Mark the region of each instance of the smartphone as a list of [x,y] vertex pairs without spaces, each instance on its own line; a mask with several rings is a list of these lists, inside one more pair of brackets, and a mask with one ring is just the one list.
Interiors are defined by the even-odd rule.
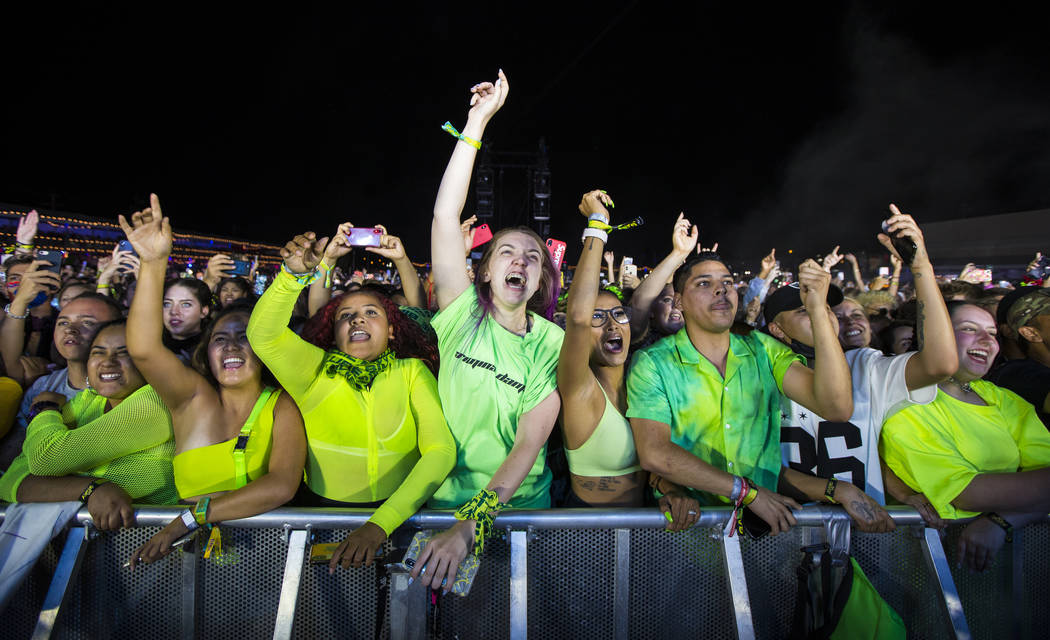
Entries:
[[546,245],[551,255],[556,270],[560,270],[562,262],[564,258],[566,249],[566,242],[551,238],[546,240]]
[[890,273],[889,267],[888,267],[882,266],[884,267],[879,267],[878,274],[881,277],[889,277]]
[[747,535],[751,538],[756,540],[761,538],[769,533],[771,529],[770,525],[756,515],[748,508],[744,508],[738,524],[738,531]]
[[137,257],[137,254],[134,249],[132,244],[126,238],[118,243],[118,251],[129,252],[133,255]]
[[261,296],[264,292],[266,288],[267,284],[267,276],[264,274],[256,274],[254,283],[253,287],[253,291],[256,296]]
[[44,267],[42,270],[50,271],[56,274],[60,274],[61,270],[61,265],[63,258],[63,253],[59,251],[39,250],[36,257],[39,260],[43,260],[49,262],[48,266]]
[[626,266],[629,265],[633,265],[633,258],[628,256],[624,256],[622,260],[622,265]]
[[[453,584],[445,587],[452,593],[459,596],[467,596],[469,593],[480,564],[478,557],[469,553],[464,560],[459,564]],[[427,543],[436,533],[432,530],[423,530],[416,533],[411,542],[402,562],[387,564],[386,569],[391,572],[411,572],[415,566],[416,560],[425,547]]]
[[624,264],[623,267],[623,276],[629,275],[637,279],[637,265],[631,264]]
[[909,238],[891,235],[888,230],[888,222],[884,220],[881,226],[883,233],[889,235],[892,245],[902,259],[905,265],[910,267],[915,257],[917,250],[917,246],[914,241]]
[[493,234],[487,224],[482,224],[475,228],[473,240],[472,249],[482,245],[488,242],[493,238]]
[[228,274],[234,276],[241,276],[245,277],[249,275],[250,271],[250,262],[241,260],[233,260],[234,265],[232,269],[226,272]]
[[379,229],[373,228],[350,228],[346,236],[351,246],[372,247],[379,247],[380,245],[383,232]]

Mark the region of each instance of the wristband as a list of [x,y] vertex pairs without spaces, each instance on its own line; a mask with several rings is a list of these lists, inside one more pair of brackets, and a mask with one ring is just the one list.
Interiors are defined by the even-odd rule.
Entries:
[[837,485],[837,478],[831,476],[827,482],[824,493],[825,498],[832,504],[838,504],[834,497],[834,495]]
[[31,251],[35,248],[34,244],[29,244],[23,243],[16,241],[14,246],[18,249],[26,250],[27,251]]
[[34,418],[41,413],[48,410],[61,411],[61,406],[56,402],[48,400],[42,400],[31,405],[29,415],[30,419]]
[[609,219],[607,215],[603,213],[599,212],[595,212],[588,216],[588,221],[598,221],[607,224],[609,223]]
[[450,122],[446,121],[446,123],[440,128],[456,138],[479,150],[481,149],[481,141],[468,137],[456,130]]
[[1005,542],[1011,543],[1013,539],[1013,526],[1004,518],[996,512],[987,512],[982,515],[1003,529],[1006,533]]
[[187,509],[180,513],[180,517],[183,523],[189,531],[193,531],[199,528],[193,513],[188,509]]
[[599,239],[604,243],[608,242],[608,232],[595,228],[589,227],[583,231],[581,241],[585,240],[588,237],[593,237]]
[[313,283],[317,278],[317,270],[304,273],[297,273],[293,272],[282,262],[281,267],[281,271],[292,277],[299,284],[303,286],[307,286]]
[[742,506],[747,506],[754,502],[758,495],[758,489],[750,486],[742,501]]
[[493,521],[504,505],[499,502],[498,496],[494,491],[483,489],[455,512],[454,516],[458,521],[475,520],[475,526],[472,553],[478,557],[483,551],[485,538],[491,535],[493,527]]
[[196,525],[203,526],[207,521],[207,513],[210,503],[211,497],[202,497],[197,502],[193,511],[193,515]]
[[81,503],[85,503],[95,491],[98,487],[109,482],[107,479],[94,479],[82,492],[79,499]]
[[730,501],[735,504],[740,501],[740,500],[743,495],[743,479],[739,476],[734,476],[733,481],[733,488],[729,497]]
[[27,308],[24,315],[17,315],[11,312],[10,308],[12,304],[8,303],[4,308],[4,311],[7,317],[14,319],[23,320],[29,317],[29,311]]
[[319,263],[318,267],[325,272],[325,288],[331,288],[332,284],[332,267],[326,264],[323,259]]

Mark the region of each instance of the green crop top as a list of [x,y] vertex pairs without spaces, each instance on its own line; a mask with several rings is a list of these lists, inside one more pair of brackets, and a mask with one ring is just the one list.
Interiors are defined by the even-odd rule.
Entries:
[[[271,450],[275,406],[281,391],[267,388],[261,394],[252,412],[238,436],[222,442],[185,451],[176,455],[173,460],[175,481],[180,500],[218,492],[235,490],[268,473]],[[239,456],[243,462],[239,466],[236,460]]]
[[604,413],[589,438],[577,449],[566,449],[565,452],[571,473],[579,476],[594,477],[615,477],[633,473],[641,469],[638,458],[629,421],[622,415],[609,399],[604,389],[599,385],[605,398]]

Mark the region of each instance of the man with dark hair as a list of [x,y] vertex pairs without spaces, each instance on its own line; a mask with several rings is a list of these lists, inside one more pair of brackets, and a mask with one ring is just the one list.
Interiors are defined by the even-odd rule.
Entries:
[[1050,430],[1050,289],[1042,288],[1028,291],[1013,301],[1006,314],[1006,324],[1015,335],[1023,358],[1008,360],[999,367],[990,372],[986,378],[995,384],[1015,392],[1035,407],[1039,418]]
[[697,496],[708,503],[729,502],[747,507],[770,526],[773,535],[795,524],[790,508],[799,506],[795,501],[776,493],[781,468],[779,444],[780,392],[814,411],[843,420],[852,413],[849,375],[835,328],[824,304],[831,275],[810,259],[799,267],[800,296],[811,313],[817,360],[816,368],[809,370],[789,348],[759,331],[743,336],[730,333],[739,303],[731,271],[716,253],[706,252],[691,257],[674,275],[675,305],[685,317],[685,328],[636,353],[628,380],[628,411],[641,464],[647,470],[701,493]]

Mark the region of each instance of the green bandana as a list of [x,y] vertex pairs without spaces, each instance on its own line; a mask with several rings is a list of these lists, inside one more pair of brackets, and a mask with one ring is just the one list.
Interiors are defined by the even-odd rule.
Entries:
[[337,350],[328,351],[322,364],[323,371],[328,377],[333,378],[339,376],[345,377],[350,385],[359,390],[365,390],[370,389],[375,378],[390,366],[395,357],[392,349],[388,348],[373,361],[366,361],[349,355]]

